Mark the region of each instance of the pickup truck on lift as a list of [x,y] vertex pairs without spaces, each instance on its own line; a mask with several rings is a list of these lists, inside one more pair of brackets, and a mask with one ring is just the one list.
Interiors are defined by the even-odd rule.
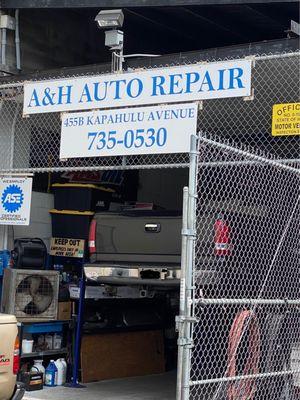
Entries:
[[85,264],[85,272],[88,278],[95,280],[99,283],[133,285],[145,285],[154,283],[158,285],[175,285],[179,283],[180,275],[181,233],[182,218],[178,212],[140,211],[127,211],[119,213],[96,213],[90,227],[89,246],[91,264]]
[[17,383],[17,375],[19,368],[19,345],[17,323],[16,316],[0,313],[0,400],[20,400],[23,398],[25,391],[21,384]]
[[[181,274],[181,241],[182,219],[181,213],[172,211],[146,211],[136,210],[119,212],[99,212],[95,214],[90,226],[89,242],[90,262],[84,265],[85,274],[88,280],[98,284],[138,286],[149,286],[163,289],[167,289],[179,287]],[[198,215],[197,230],[197,269],[193,274],[199,285],[210,286],[224,280],[225,273],[229,282],[229,274],[233,273],[236,280],[239,269],[245,281],[245,274],[257,267],[257,259],[261,260],[258,274],[264,270],[263,263],[254,242],[260,240],[265,240],[264,228],[264,210],[260,208],[237,207],[237,203],[233,203],[231,212],[228,202],[226,212],[221,210],[218,202],[212,202]]]
[[[137,210],[118,213],[98,212],[91,222],[89,240],[90,263],[85,264],[85,274],[88,279],[101,284],[116,285],[123,285],[156,286],[162,288],[179,287],[181,271],[181,242],[182,216],[180,212],[174,211],[145,211]],[[215,223],[218,219],[218,212],[212,210],[203,216],[199,234],[203,237],[204,253],[211,255],[205,258],[204,268],[199,271],[198,278],[205,283],[210,283],[215,279],[219,268],[220,257],[215,255],[215,244],[214,240],[215,232]]]

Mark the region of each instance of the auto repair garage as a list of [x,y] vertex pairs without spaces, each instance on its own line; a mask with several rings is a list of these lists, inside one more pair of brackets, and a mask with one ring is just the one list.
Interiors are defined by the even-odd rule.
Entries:
[[[292,218],[281,240],[290,240],[282,259],[290,261],[284,280],[278,268],[273,290],[268,287],[269,314],[256,309],[255,321],[239,347],[239,371],[232,375],[249,375],[248,365],[254,375],[276,371],[291,358],[291,350],[270,366],[270,350],[265,343],[268,318],[284,315],[282,324],[293,326],[290,340],[294,345],[300,317],[293,309],[283,313],[281,308],[296,304],[297,290],[291,284],[297,278],[292,247],[297,248],[293,210],[283,208],[288,197],[293,205],[295,188],[294,167],[298,154],[295,132],[284,137],[272,135],[272,109],[274,105],[291,104],[297,110],[298,55],[296,42],[292,39],[256,45],[158,57],[156,61],[140,58],[127,61],[127,70],[117,75],[107,71],[107,64],[58,70],[6,78],[0,87],[2,103],[1,114],[2,172],[2,221],[6,228],[6,237],[2,253],[2,312],[16,315],[20,325],[20,378],[31,391],[29,398],[48,399],[68,396],[113,399],[176,399],[176,384],[182,399],[187,399],[185,374],[189,373],[190,398],[213,399],[219,393],[227,393],[213,380],[228,378],[232,365],[234,328],[243,317],[239,312],[247,308],[247,297],[263,304],[259,281],[266,278],[250,258],[265,255],[266,216],[276,212],[263,198],[276,196],[285,220]],[[297,383],[290,372],[289,380],[272,379],[269,393],[264,390],[259,377],[250,379],[249,391],[260,399],[275,399],[274,393],[289,390],[296,393]],[[182,252],[195,240],[193,272],[189,284],[181,265],[189,265],[188,256],[183,262]],[[151,88],[157,99],[141,98],[149,77],[157,84]],[[284,191],[265,193],[262,189],[270,178]],[[269,262],[281,249],[274,242],[263,266],[268,271]],[[211,299],[201,315],[194,299]],[[11,196],[20,196],[20,206],[10,213]],[[275,238],[281,235],[282,222],[274,219]],[[193,234],[185,212],[199,224]],[[235,95],[212,94],[224,89],[235,90]],[[251,178],[252,170],[239,169],[241,165],[259,169]],[[197,152],[189,138],[198,136]],[[186,75],[185,83],[176,80],[183,70]],[[189,199],[184,202],[183,188],[188,186]],[[248,342],[256,357],[248,358]],[[173,99],[182,94],[184,86],[187,97]],[[193,214],[191,198],[195,199],[196,209]],[[196,388],[200,381],[200,387],[209,386],[202,392]],[[284,168],[276,175],[271,168]],[[29,198],[29,208],[21,212]],[[115,90],[109,99],[109,86]],[[202,81],[196,74],[201,67]],[[231,395],[229,383],[228,399],[236,399]],[[40,376],[42,384],[33,383]],[[260,169],[263,163],[271,170]],[[123,89],[121,81],[129,81]]]

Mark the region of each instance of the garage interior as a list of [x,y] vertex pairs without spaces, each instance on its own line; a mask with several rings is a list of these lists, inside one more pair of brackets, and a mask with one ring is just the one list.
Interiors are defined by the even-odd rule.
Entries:
[[[135,398],[153,399],[160,394],[165,399],[175,398],[177,353],[177,336],[175,330],[175,317],[178,313],[179,305],[179,280],[170,286],[147,284],[131,285],[121,280],[115,285],[100,285],[86,279],[86,293],[81,332],[81,346],[78,379],[88,390],[86,396],[92,398],[121,398]],[[152,222],[158,221],[162,222],[162,231],[168,229],[160,216],[171,215],[180,216],[182,211],[182,188],[188,184],[188,169],[184,168],[122,171],[62,172],[34,174],[31,222],[30,227],[17,227],[9,230],[9,248],[13,248],[16,239],[37,237],[42,239],[49,251],[51,237],[82,237],[76,221],[66,223],[70,232],[59,234],[54,226],[49,212],[55,208],[55,200],[54,189],[56,185],[69,185],[88,186],[92,184],[112,188],[115,192],[109,208],[127,215],[128,212],[149,215]],[[82,263],[68,257],[50,256],[48,262],[48,268],[59,271],[61,283],[58,306],[72,303],[72,315],[78,315],[79,302],[78,293],[82,268]],[[58,316],[57,323],[63,318],[70,322],[60,334],[63,338],[63,347],[56,351],[45,351],[41,348],[35,347],[32,354],[22,354],[21,365],[23,370],[31,368],[34,359],[40,356],[45,367],[53,357],[59,357],[61,351],[68,362],[68,373],[67,380],[72,381],[74,362],[74,343],[76,339],[76,323],[69,310],[62,317]],[[81,395],[81,390],[60,387],[30,393],[28,398],[62,398],[67,395],[75,399]],[[35,315],[23,322],[24,326],[38,324],[41,314]],[[38,336],[28,333],[25,328],[22,334],[22,339],[33,340],[36,347]],[[179,229],[172,235],[177,247],[180,242],[180,233]],[[150,273],[150,269],[144,272],[146,278],[156,278],[156,271]],[[127,235],[133,234],[132,240],[136,240],[136,234],[131,232],[129,222]],[[85,255],[85,262],[89,262],[89,256]]]

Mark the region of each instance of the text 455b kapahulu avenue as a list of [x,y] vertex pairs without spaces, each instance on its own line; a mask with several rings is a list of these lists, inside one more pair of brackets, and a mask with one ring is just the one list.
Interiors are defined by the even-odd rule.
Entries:
[[60,157],[65,158],[91,157],[124,155],[173,153],[188,152],[190,147],[190,136],[196,133],[197,119],[197,104],[179,104],[164,106],[131,108],[106,111],[98,111],[64,114],[62,118],[62,127]]

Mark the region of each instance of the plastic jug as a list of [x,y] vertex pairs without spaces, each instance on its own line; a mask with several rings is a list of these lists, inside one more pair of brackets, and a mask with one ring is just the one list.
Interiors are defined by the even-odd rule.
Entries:
[[62,345],[62,336],[58,334],[54,334],[53,339],[53,349],[58,350],[56,349],[61,349]]
[[67,373],[67,363],[65,359],[63,358],[60,359],[60,360],[64,368],[63,379],[63,384],[66,383]]
[[46,335],[45,336],[45,342],[47,350],[52,350],[53,348],[53,335],[48,334]]
[[22,353],[25,354],[32,353],[33,349],[33,345],[34,341],[32,340],[23,339],[22,342]]
[[58,371],[56,366],[54,362],[54,360],[51,360],[45,372],[45,386],[49,386],[53,387],[56,386],[57,377],[57,373]]
[[42,373],[43,373],[43,379],[45,383],[45,369],[42,363],[43,363],[43,360],[39,359],[40,360],[34,360],[34,364],[31,369],[31,372],[35,372],[36,371]]
[[55,365],[57,369],[57,377],[56,382],[57,386],[59,386],[63,385],[64,367],[60,359],[58,359],[55,361]]

